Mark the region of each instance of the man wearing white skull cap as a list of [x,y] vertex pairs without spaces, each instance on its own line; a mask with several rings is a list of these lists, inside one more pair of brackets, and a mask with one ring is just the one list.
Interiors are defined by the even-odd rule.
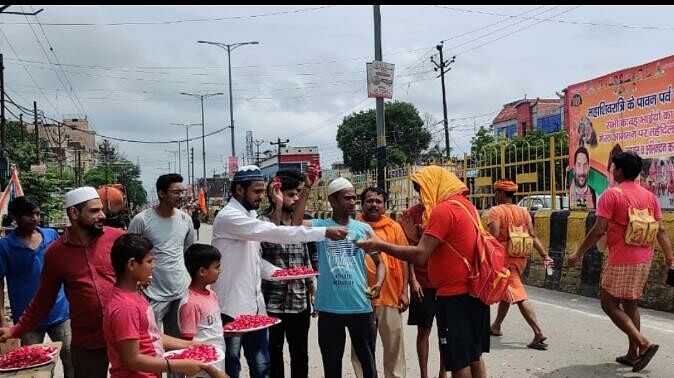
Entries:
[[65,205],[67,214],[71,224],[60,238],[51,244],[44,257],[44,264],[39,287],[29,306],[24,312],[15,326],[11,328],[0,328],[0,342],[12,337],[18,337],[35,329],[48,314],[55,300],[59,288],[63,285],[70,307],[72,335],[71,352],[75,378],[102,378],[107,377],[108,359],[102,324],[103,311],[112,291],[116,279],[110,258],[111,245],[125,231],[103,226],[104,216],[102,203],[96,190],[91,187],[82,187],[69,191],[65,196]]
[[[318,241],[328,238],[337,240],[346,238],[346,230],[342,227],[327,227],[277,226],[273,223],[257,219],[257,210],[267,191],[262,173],[256,165],[241,167],[232,178],[231,197],[227,205],[219,212],[214,221],[212,244],[221,252],[221,273],[217,281],[210,286],[218,296],[223,323],[225,325],[238,316],[244,314],[267,314],[261,287],[261,279],[269,279],[278,268],[261,258],[261,242],[283,244]],[[232,378],[238,378],[240,373],[240,351],[243,346],[252,377],[269,377],[270,358],[268,350],[268,338],[267,329],[247,333],[240,337],[229,337],[225,339],[226,346],[225,371]],[[269,194],[276,202],[284,200],[279,187],[272,185]]]

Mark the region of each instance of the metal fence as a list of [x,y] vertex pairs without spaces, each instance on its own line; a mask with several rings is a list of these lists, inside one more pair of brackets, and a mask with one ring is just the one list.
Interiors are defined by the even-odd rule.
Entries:
[[[568,146],[564,143],[560,143],[551,136],[548,141],[533,145],[526,142],[509,142],[485,147],[479,153],[472,156],[464,154],[463,160],[457,159],[435,163],[456,174],[468,187],[470,191],[469,197],[478,209],[487,209],[493,202],[493,183],[497,180],[505,178],[513,180],[519,184],[519,189],[516,195],[516,201],[524,200],[523,205],[530,208],[549,208],[553,209],[568,208]],[[367,187],[376,186],[377,170],[372,170],[361,173],[353,173],[348,170],[327,171],[312,192],[307,205],[307,210],[314,213],[326,213],[331,211],[327,196],[327,185],[330,180],[340,176],[349,179],[353,184],[358,195]],[[418,202],[418,197],[409,178],[411,174],[423,166],[407,166],[387,169],[386,182],[389,193],[388,211],[396,213]]]

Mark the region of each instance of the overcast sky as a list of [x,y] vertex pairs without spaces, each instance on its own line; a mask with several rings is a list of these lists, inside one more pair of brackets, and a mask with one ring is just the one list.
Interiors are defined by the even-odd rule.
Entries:
[[[0,15],[0,50],[4,55],[6,91],[15,101],[30,108],[34,99],[50,118],[61,119],[66,115],[86,114],[94,131],[106,136],[151,141],[184,139],[184,128],[169,124],[201,122],[199,100],[178,93],[228,92],[227,53],[220,48],[196,43],[197,39],[228,43],[259,41],[259,45],[241,47],[232,53],[234,117],[237,156],[244,152],[245,132],[252,129],[257,140],[288,138],[292,145],[318,145],[323,167],[343,158],[334,141],[338,124],[346,114],[374,107],[375,100],[366,98],[365,63],[373,59],[373,11],[371,6],[48,6],[37,16]],[[466,152],[475,126],[488,125],[503,104],[525,97],[557,98],[556,93],[571,84],[672,54],[674,7],[572,6],[481,7],[473,6],[382,6],[383,60],[395,64],[394,99],[413,103],[422,115],[429,113],[439,122],[442,118],[441,84],[433,72],[430,56],[436,54],[435,45],[443,39],[446,58],[456,55],[456,60],[446,77],[448,110],[454,153]],[[140,161],[144,185],[150,190],[157,176],[167,171],[177,144],[157,145],[116,142],[130,160]],[[229,130],[206,138],[206,164],[208,175],[223,171],[227,156],[231,154]],[[228,95],[206,99],[204,108],[206,134],[229,124]],[[195,148],[195,174],[202,177],[201,141],[189,144]],[[30,11],[39,7],[13,5],[9,11]],[[440,125],[433,129],[436,140],[445,143]],[[194,127],[190,136],[201,135],[201,127]],[[182,172],[187,175],[183,151]]]

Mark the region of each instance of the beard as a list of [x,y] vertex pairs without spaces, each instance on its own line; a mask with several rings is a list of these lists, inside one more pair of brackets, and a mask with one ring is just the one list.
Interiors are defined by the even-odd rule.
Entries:
[[99,236],[104,233],[103,232],[103,226],[99,227],[92,223],[90,224],[79,220],[78,223],[79,226],[88,231],[91,235],[95,236]]
[[[582,187],[580,188],[587,186],[587,177],[585,176],[583,177],[581,176],[576,176],[574,179],[575,186],[578,187]],[[578,179],[580,178],[582,177],[582,181],[583,181],[581,185],[581,183]]]
[[260,202],[254,203],[249,202],[248,200],[245,200],[241,203],[244,208],[249,211],[259,209],[259,206]]

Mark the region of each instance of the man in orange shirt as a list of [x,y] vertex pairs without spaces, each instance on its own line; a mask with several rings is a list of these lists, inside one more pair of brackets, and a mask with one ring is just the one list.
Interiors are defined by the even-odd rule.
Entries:
[[[523,227],[533,239],[533,245],[540,255],[546,267],[551,266],[553,261],[545,251],[540,241],[536,236],[531,217],[526,209],[513,204],[513,197],[518,188],[517,184],[509,180],[499,180],[494,185],[496,205],[489,210],[489,230],[506,249],[510,238],[509,231],[511,227]],[[526,346],[533,349],[546,350],[548,346],[545,342],[546,338],[537,320],[536,315],[529,301],[520,277],[527,265],[528,257],[514,257],[507,254],[505,264],[511,273],[509,291],[504,299],[500,302],[497,316],[491,327],[491,334],[495,336],[502,336],[501,325],[507,314],[511,304],[517,304],[523,316],[534,332],[534,340]]]
[[[371,299],[384,352],[384,374],[386,378],[402,378],[406,376],[402,314],[409,307],[408,286],[408,268],[407,263],[381,252],[380,257],[386,268],[386,275],[382,285],[379,298]],[[377,187],[371,187],[364,190],[361,195],[362,214],[358,219],[369,224],[379,238],[393,244],[408,246],[404,231],[399,224],[384,214],[388,197],[385,191]],[[373,286],[376,282],[376,267],[371,257],[366,255],[366,263],[368,279],[368,286]],[[352,347],[351,360],[357,377],[363,377],[362,368]]]
[[477,211],[466,196],[468,189],[455,175],[438,166],[427,166],[414,173],[410,179],[418,186],[424,210],[424,232],[417,246],[401,246],[385,242],[376,238],[358,241],[356,245],[368,251],[382,251],[410,263],[423,264],[428,260],[428,274],[431,285],[437,288],[438,334],[446,370],[451,371],[454,378],[473,377],[487,377],[486,368],[481,354],[489,351],[490,346],[489,333],[489,306],[468,294],[468,282],[469,272],[467,264],[472,265],[475,255],[477,240],[479,236],[473,221],[479,221]]

